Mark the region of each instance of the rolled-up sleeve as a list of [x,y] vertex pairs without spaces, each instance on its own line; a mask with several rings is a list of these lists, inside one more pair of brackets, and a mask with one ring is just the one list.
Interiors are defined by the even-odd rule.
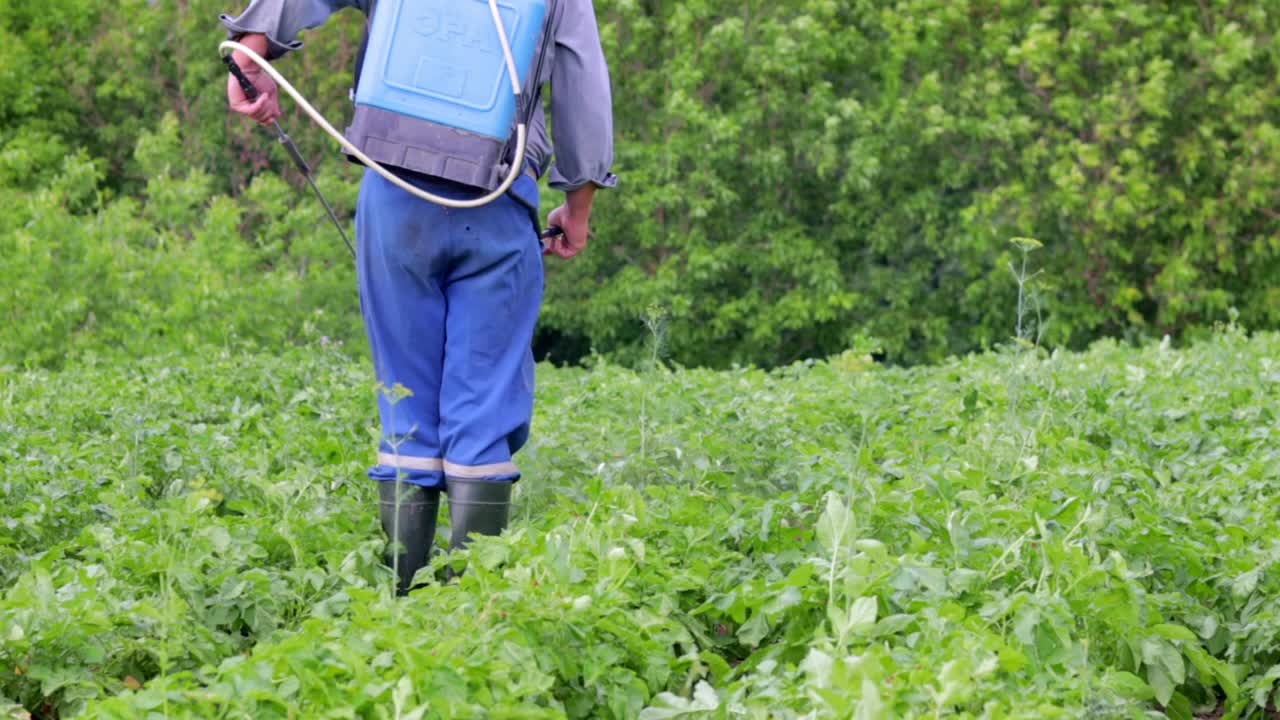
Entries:
[[609,73],[600,40],[597,22],[591,0],[561,0],[559,21],[556,26],[551,79],[552,101],[552,118],[551,129],[555,158],[550,174],[550,186],[560,190],[572,190],[590,183],[607,188],[617,185],[617,178],[611,171],[613,160],[613,122]]
[[235,39],[247,33],[261,33],[267,37],[269,45],[269,59],[275,59],[292,50],[300,49],[303,44],[295,39],[300,31],[321,25],[335,12],[345,7],[356,7],[366,12],[369,0],[253,0],[239,16],[221,15],[220,20],[227,29],[229,39]]

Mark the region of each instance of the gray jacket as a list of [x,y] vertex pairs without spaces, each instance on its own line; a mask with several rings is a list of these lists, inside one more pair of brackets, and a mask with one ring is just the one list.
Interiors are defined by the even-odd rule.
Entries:
[[[550,171],[550,186],[562,190],[572,190],[591,182],[602,187],[614,187],[618,180],[610,171],[613,160],[613,134],[610,84],[607,64],[602,51],[592,0],[558,0],[550,24],[555,40],[543,62],[542,77],[536,79],[538,86],[551,81],[555,159]],[[373,0],[252,0],[248,8],[238,16],[221,15],[221,20],[232,40],[246,33],[263,33],[269,41],[268,59],[274,59],[303,46],[295,37],[301,30],[321,25],[336,11],[349,6],[367,13]],[[540,174],[552,160],[552,144],[548,139],[541,99],[530,119],[527,157]],[[533,89],[533,83],[527,83],[526,91]]]

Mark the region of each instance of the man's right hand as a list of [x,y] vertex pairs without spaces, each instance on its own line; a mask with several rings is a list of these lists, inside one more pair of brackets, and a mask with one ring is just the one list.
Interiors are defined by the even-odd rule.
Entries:
[[[250,101],[234,76],[228,73],[227,94],[230,108],[234,111],[248,116],[264,125],[272,124],[281,114],[276,83],[256,64],[238,51],[234,51],[233,58],[249,80],[253,83],[259,94],[256,100]],[[268,50],[267,38],[261,34],[247,34],[237,41],[253,50],[261,56],[266,57]]]
[[577,255],[587,246],[590,234],[589,225],[596,185],[590,183],[566,193],[566,203],[555,209],[548,216],[548,225],[561,228],[561,233],[550,238],[546,245],[546,252],[568,259]]

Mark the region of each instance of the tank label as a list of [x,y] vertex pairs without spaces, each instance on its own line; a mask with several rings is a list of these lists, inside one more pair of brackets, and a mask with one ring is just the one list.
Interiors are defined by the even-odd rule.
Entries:
[[499,56],[501,52],[496,36],[491,17],[482,17],[483,23],[477,23],[474,13],[464,14],[439,8],[428,8],[413,20],[411,26],[414,32],[435,42]]

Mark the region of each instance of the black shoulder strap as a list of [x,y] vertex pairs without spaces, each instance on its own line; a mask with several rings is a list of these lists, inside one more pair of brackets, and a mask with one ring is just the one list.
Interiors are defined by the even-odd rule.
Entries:
[[534,66],[533,87],[521,113],[521,121],[528,125],[532,117],[534,110],[538,105],[542,88],[541,78],[545,59],[554,40],[555,22],[555,13],[557,5],[557,0],[548,0],[547,10],[543,32],[542,44]]
[[369,43],[371,23],[376,0],[370,0],[369,8],[366,14],[366,27],[355,59],[354,72],[351,95],[352,102],[354,100],[363,64]]

